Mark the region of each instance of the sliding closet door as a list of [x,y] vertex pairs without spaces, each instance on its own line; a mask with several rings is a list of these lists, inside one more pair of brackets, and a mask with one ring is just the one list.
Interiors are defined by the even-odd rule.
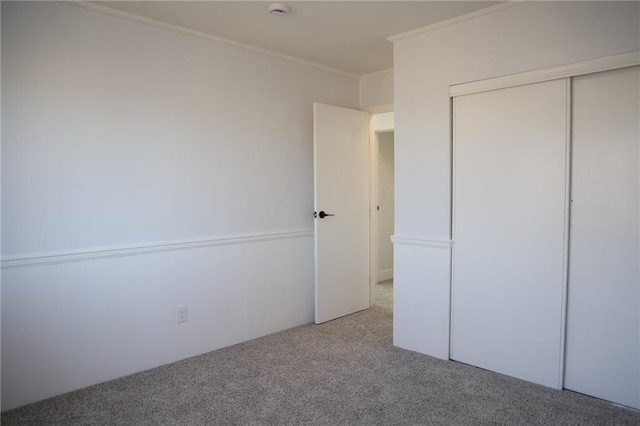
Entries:
[[565,387],[577,391],[640,409],[640,341],[639,210],[640,70],[636,67],[575,78],[573,89],[573,132],[571,240],[568,297]]
[[451,357],[455,360],[556,388],[561,386],[561,353],[565,249],[564,242],[566,197],[567,79],[546,82],[462,96],[454,98],[454,264],[453,268]]

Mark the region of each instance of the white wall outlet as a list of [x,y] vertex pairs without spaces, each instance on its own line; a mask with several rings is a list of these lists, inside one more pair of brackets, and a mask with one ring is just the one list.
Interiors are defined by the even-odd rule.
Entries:
[[187,322],[188,319],[187,314],[187,305],[178,305],[176,308],[176,323],[182,323]]

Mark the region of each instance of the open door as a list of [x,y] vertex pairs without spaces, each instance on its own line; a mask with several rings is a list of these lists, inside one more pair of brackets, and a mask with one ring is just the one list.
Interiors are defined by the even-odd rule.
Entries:
[[315,320],[317,324],[369,308],[369,259],[369,113],[314,102],[314,195],[315,223],[314,227],[315,259]]

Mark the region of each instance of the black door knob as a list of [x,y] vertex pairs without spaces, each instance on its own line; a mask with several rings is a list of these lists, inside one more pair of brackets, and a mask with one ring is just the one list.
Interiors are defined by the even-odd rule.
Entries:
[[325,211],[320,211],[318,215],[321,219],[328,216],[334,216],[334,214],[330,214],[323,212]]

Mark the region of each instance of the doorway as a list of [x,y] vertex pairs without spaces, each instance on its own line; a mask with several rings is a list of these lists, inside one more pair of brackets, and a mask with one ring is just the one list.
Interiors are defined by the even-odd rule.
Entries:
[[371,304],[388,308],[393,308],[393,249],[391,238],[394,232],[394,119],[393,112],[373,115],[376,153],[374,163],[375,179],[375,230],[372,240],[374,247],[374,267],[373,300]]
[[[388,310],[392,308],[393,251],[391,247],[391,235],[393,231],[393,151],[391,132],[394,130],[393,113],[372,115],[368,112],[318,103],[314,103],[314,204],[315,322],[319,324],[375,306],[377,292],[382,298],[377,304],[386,302]],[[379,226],[381,209],[383,224]],[[382,249],[380,258],[379,245]]]

